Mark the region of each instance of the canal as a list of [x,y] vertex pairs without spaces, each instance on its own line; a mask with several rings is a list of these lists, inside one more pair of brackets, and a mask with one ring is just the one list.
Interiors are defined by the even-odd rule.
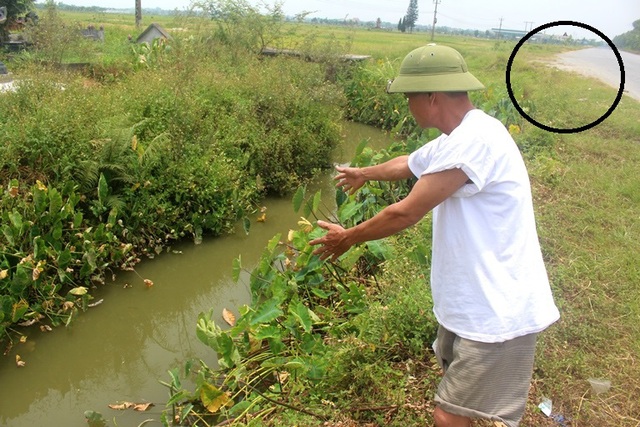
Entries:
[[[83,413],[89,409],[101,413],[111,426],[132,427],[151,419],[146,425],[160,425],[160,416],[169,392],[159,381],[169,381],[167,370],[182,366],[187,359],[202,359],[210,366],[215,366],[215,353],[195,338],[195,325],[199,313],[211,310],[221,315],[225,308],[237,315],[239,307],[250,302],[248,284],[231,280],[232,261],[240,255],[244,267],[250,269],[258,260],[267,242],[278,233],[286,234],[290,228],[295,228],[300,215],[294,212],[290,198],[276,199],[271,198],[264,201],[266,220],[262,222],[255,221],[260,214],[254,215],[249,235],[239,229],[234,235],[205,239],[199,246],[187,241],[173,246],[171,250],[139,264],[133,272],[120,272],[116,280],[97,290],[93,295],[102,303],[82,314],[67,327],[59,327],[50,332],[43,332],[36,327],[21,330],[28,337],[24,343],[16,343],[10,352],[0,359],[0,427],[79,427],[87,425]],[[393,140],[389,135],[371,127],[345,122],[343,144],[335,150],[334,163],[346,163],[352,158],[357,145],[365,138],[373,149],[385,147]],[[334,201],[332,171],[327,171],[312,184],[326,196],[326,203],[330,205]],[[125,402],[150,403],[155,405],[145,412],[112,410],[107,405]],[[16,364],[16,354],[26,363],[20,369]],[[143,279],[150,279],[154,286],[146,287]]]

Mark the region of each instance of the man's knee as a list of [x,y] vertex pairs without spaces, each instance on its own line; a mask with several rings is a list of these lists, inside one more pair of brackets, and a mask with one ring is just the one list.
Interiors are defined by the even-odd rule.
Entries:
[[434,421],[436,427],[470,427],[470,418],[457,415],[449,413],[443,410],[438,406],[434,411]]

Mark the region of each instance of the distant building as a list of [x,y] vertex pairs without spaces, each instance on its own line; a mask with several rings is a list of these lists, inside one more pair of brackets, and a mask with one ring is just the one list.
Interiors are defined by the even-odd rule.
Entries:
[[498,37],[500,37],[510,39],[518,39],[522,38],[528,34],[528,32],[526,31],[514,30],[510,29],[496,28],[492,28],[491,30],[496,33]]
[[161,38],[172,40],[171,35],[157,23],[153,23],[140,34],[136,40],[137,43],[147,43],[152,44],[153,40]]

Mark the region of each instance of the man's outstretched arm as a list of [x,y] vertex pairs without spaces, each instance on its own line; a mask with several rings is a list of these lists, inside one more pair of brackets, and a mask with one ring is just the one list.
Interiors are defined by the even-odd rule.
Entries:
[[328,231],[324,236],[310,241],[310,245],[322,245],[313,252],[323,259],[329,258],[336,259],[355,244],[387,237],[400,231],[416,223],[436,206],[449,197],[465,184],[468,179],[467,175],[460,169],[456,168],[432,174],[423,175],[414,186],[406,198],[385,208],[372,218],[346,230],[339,225],[318,220],[318,225]]
[[340,187],[346,192],[353,194],[368,181],[395,181],[414,177],[408,165],[408,156],[405,155],[394,158],[384,163],[377,165],[360,168],[337,166],[338,175],[334,178],[337,182],[336,187]]

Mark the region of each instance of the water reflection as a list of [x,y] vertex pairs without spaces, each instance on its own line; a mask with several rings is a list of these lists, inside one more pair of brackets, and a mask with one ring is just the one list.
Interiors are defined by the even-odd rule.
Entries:
[[[101,412],[112,426],[130,427],[150,418],[158,419],[169,392],[158,380],[168,381],[167,369],[181,367],[185,359],[202,359],[211,366],[215,366],[215,355],[195,338],[195,323],[199,312],[212,310],[220,315],[224,307],[237,314],[240,306],[249,302],[250,296],[246,282],[236,283],[231,280],[232,260],[241,255],[243,265],[248,268],[256,263],[267,242],[277,233],[286,234],[289,228],[296,226],[299,215],[293,211],[290,198],[265,200],[267,221],[253,222],[249,236],[240,231],[233,235],[214,239],[207,239],[200,245],[185,242],[158,256],[137,266],[136,272],[120,273],[116,281],[95,292],[96,299],[103,299],[103,303],[78,317],[69,328],[59,327],[49,334],[32,327],[23,331],[28,337],[27,343],[16,343],[11,352],[0,360],[0,425],[8,427],[86,426],[83,414],[86,409]],[[377,130],[366,126],[349,123],[345,125],[345,144],[336,151],[336,162],[349,161],[361,139],[368,139],[375,149],[387,145],[391,139]],[[157,403],[149,412],[117,411],[107,408],[108,404],[123,401]],[[313,184],[324,193],[328,207],[333,203],[332,171],[327,171]],[[27,365],[18,369],[15,363],[17,353]],[[150,289],[145,286],[142,279],[151,279],[154,284]]]

